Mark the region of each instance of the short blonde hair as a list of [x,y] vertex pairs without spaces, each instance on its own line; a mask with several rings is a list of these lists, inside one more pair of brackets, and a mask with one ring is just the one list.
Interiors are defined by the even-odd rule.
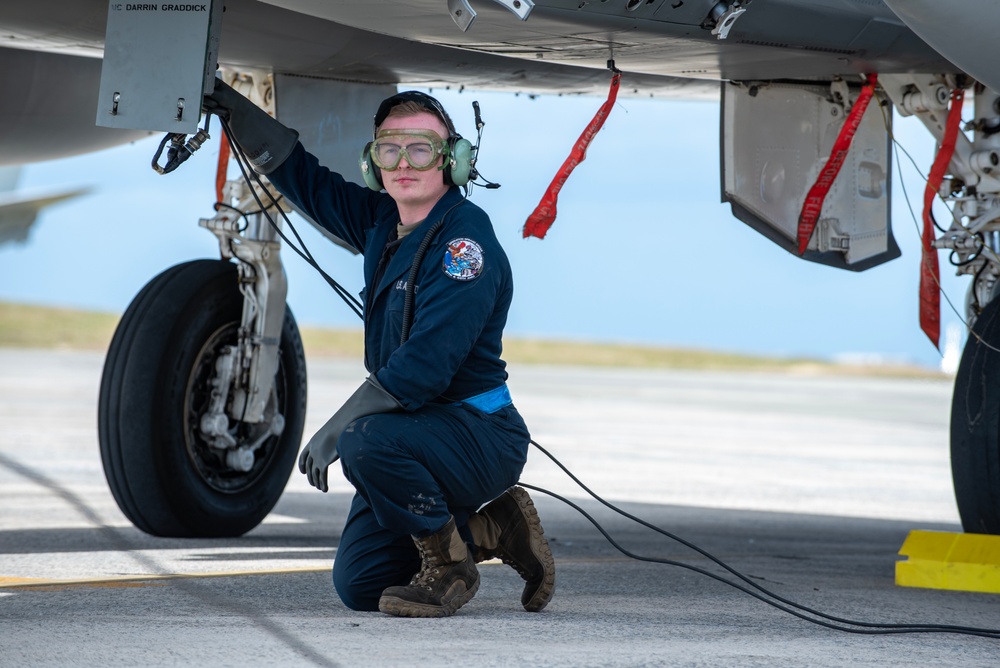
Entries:
[[391,107],[386,117],[382,122],[384,124],[385,120],[395,117],[407,117],[427,113],[440,119],[445,127],[447,132],[451,135],[455,134],[454,124],[449,116],[445,112],[443,117],[428,107],[415,101],[409,100],[405,100]]
[[390,108],[386,118],[417,115],[423,113],[429,113],[436,115],[429,109],[423,105],[411,100],[406,100]]

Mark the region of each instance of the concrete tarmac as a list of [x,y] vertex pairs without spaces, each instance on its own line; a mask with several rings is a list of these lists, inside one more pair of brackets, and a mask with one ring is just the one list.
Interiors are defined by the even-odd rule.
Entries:
[[[329,571],[349,501],[349,487],[340,477],[325,496],[294,472],[280,503],[263,525],[237,540],[154,539],[133,528],[116,507],[104,480],[97,444],[96,405],[103,355],[85,352],[0,350],[0,666],[451,666],[460,663],[477,666],[997,666],[1000,641],[951,634],[861,635],[820,628],[684,566],[734,579],[703,556],[609,511],[586,496],[539,451],[532,452],[522,480],[560,493],[585,506],[624,548],[642,557],[674,560],[683,566],[632,560],[613,548],[587,520],[562,503],[533,491],[558,567],[556,595],[545,611],[532,615],[519,608],[521,580],[502,563],[483,564],[481,591],[455,617],[438,620],[408,620],[346,610],[333,592]],[[871,622],[958,624],[1000,629],[1000,596],[902,588],[893,585],[897,552],[910,529],[959,530],[948,470],[949,383],[942,381],[514,366],[510,388],[536,439],[598,493],[642,518],[699,545],[776,594],[835,616]],[[310,359],[308,437],[366,375],[356,363]]]

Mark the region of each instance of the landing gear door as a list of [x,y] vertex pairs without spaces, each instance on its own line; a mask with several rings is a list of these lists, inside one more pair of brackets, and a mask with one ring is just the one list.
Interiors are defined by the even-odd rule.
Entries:
[[203,95],[213,89],[224,0],[202,0],[180,3],[129,3],[112,0],[109,5],[103,63],[96,123],[101,127],[121,128],[191,134],[197,131],[201,113]]
[[[847,115],[828,84],[751,83],[723,83],[721,121],[722,202],[729,202],[736,217],[793,254],[797,254],[797,227],[804,200],[824,167]],[[885,123],[891,123],[891,108],[880,108],[877,98],[870,103],[862,118],[843,166],[827,195],[816,227],[803,259],[853,271],[864,271],[901,255],[890,229],[891,151]],[[849,98],[856,101],[861,86],[849,88]]]

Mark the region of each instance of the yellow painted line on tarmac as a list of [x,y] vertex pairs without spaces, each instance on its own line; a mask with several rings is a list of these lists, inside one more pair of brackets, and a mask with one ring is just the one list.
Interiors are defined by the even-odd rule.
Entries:
[[310,567],[277,569],[194,573],[177,573],[150,575],[133,575],[90,578],[66,579],[0,577],[0,589],[27,589],[81,587],[112,587],[157,586],[165,581],[187,579],[195,579],[267,575],[329,572],[330,566]]
[[985,593],[1000,593],[1000,536],[915,530],[908,535],[898,554],[909,558],[896,563],[896,584],[900,586],[965,591]]

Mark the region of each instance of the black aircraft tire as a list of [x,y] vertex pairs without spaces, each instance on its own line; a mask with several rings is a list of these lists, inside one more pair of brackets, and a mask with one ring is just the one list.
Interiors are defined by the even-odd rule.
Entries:
[[98,428],[101,458],[106,478],[113,495],[119,507],[129,520],[139,528],[150,533],[149,524],[144,519],[130,493],[121,454],[120,439],[111,437],[116,433],[121,415],[119,402],[111,398],[120,395],[121,376],[128,358],[128,344],[134,337],[135,322],[142,320],[150,303],[155,301],[156,293],[185,265],[178,265],[167,270],[146,284],[133,300],[118,324],[106,357],[100,385],[98,415]]
[[1000,351],[1000,300],[993,300],[976,321],[965,347],[955,381],[951,419],[951,454],[953,479],[958,508],[964,530],[969,533],[1000,534]]
[[[286,419],[283,433],[266,438],[250,472],[237,472],[225,465],[199,434],[197,421],[207,402],[216,357],[223,346],[235,344],[244,300],[237,287],[237,265],[217,260],[198,260],[171,267],[150,281],[138,294],[121,319],[107,355],[99,395],[98,426],[101,454],[106,477],[119,508],[139,529],[156,536],[187,537],[236,537],[257,526],[277,503],[294,465],[304,426],[306,398],[306,366],[301,340],[291,309],[286,309],[280,348],[280,361],[275,383],[277,410]],[[269,425],[242,425],[237,440],[246,443]]]

